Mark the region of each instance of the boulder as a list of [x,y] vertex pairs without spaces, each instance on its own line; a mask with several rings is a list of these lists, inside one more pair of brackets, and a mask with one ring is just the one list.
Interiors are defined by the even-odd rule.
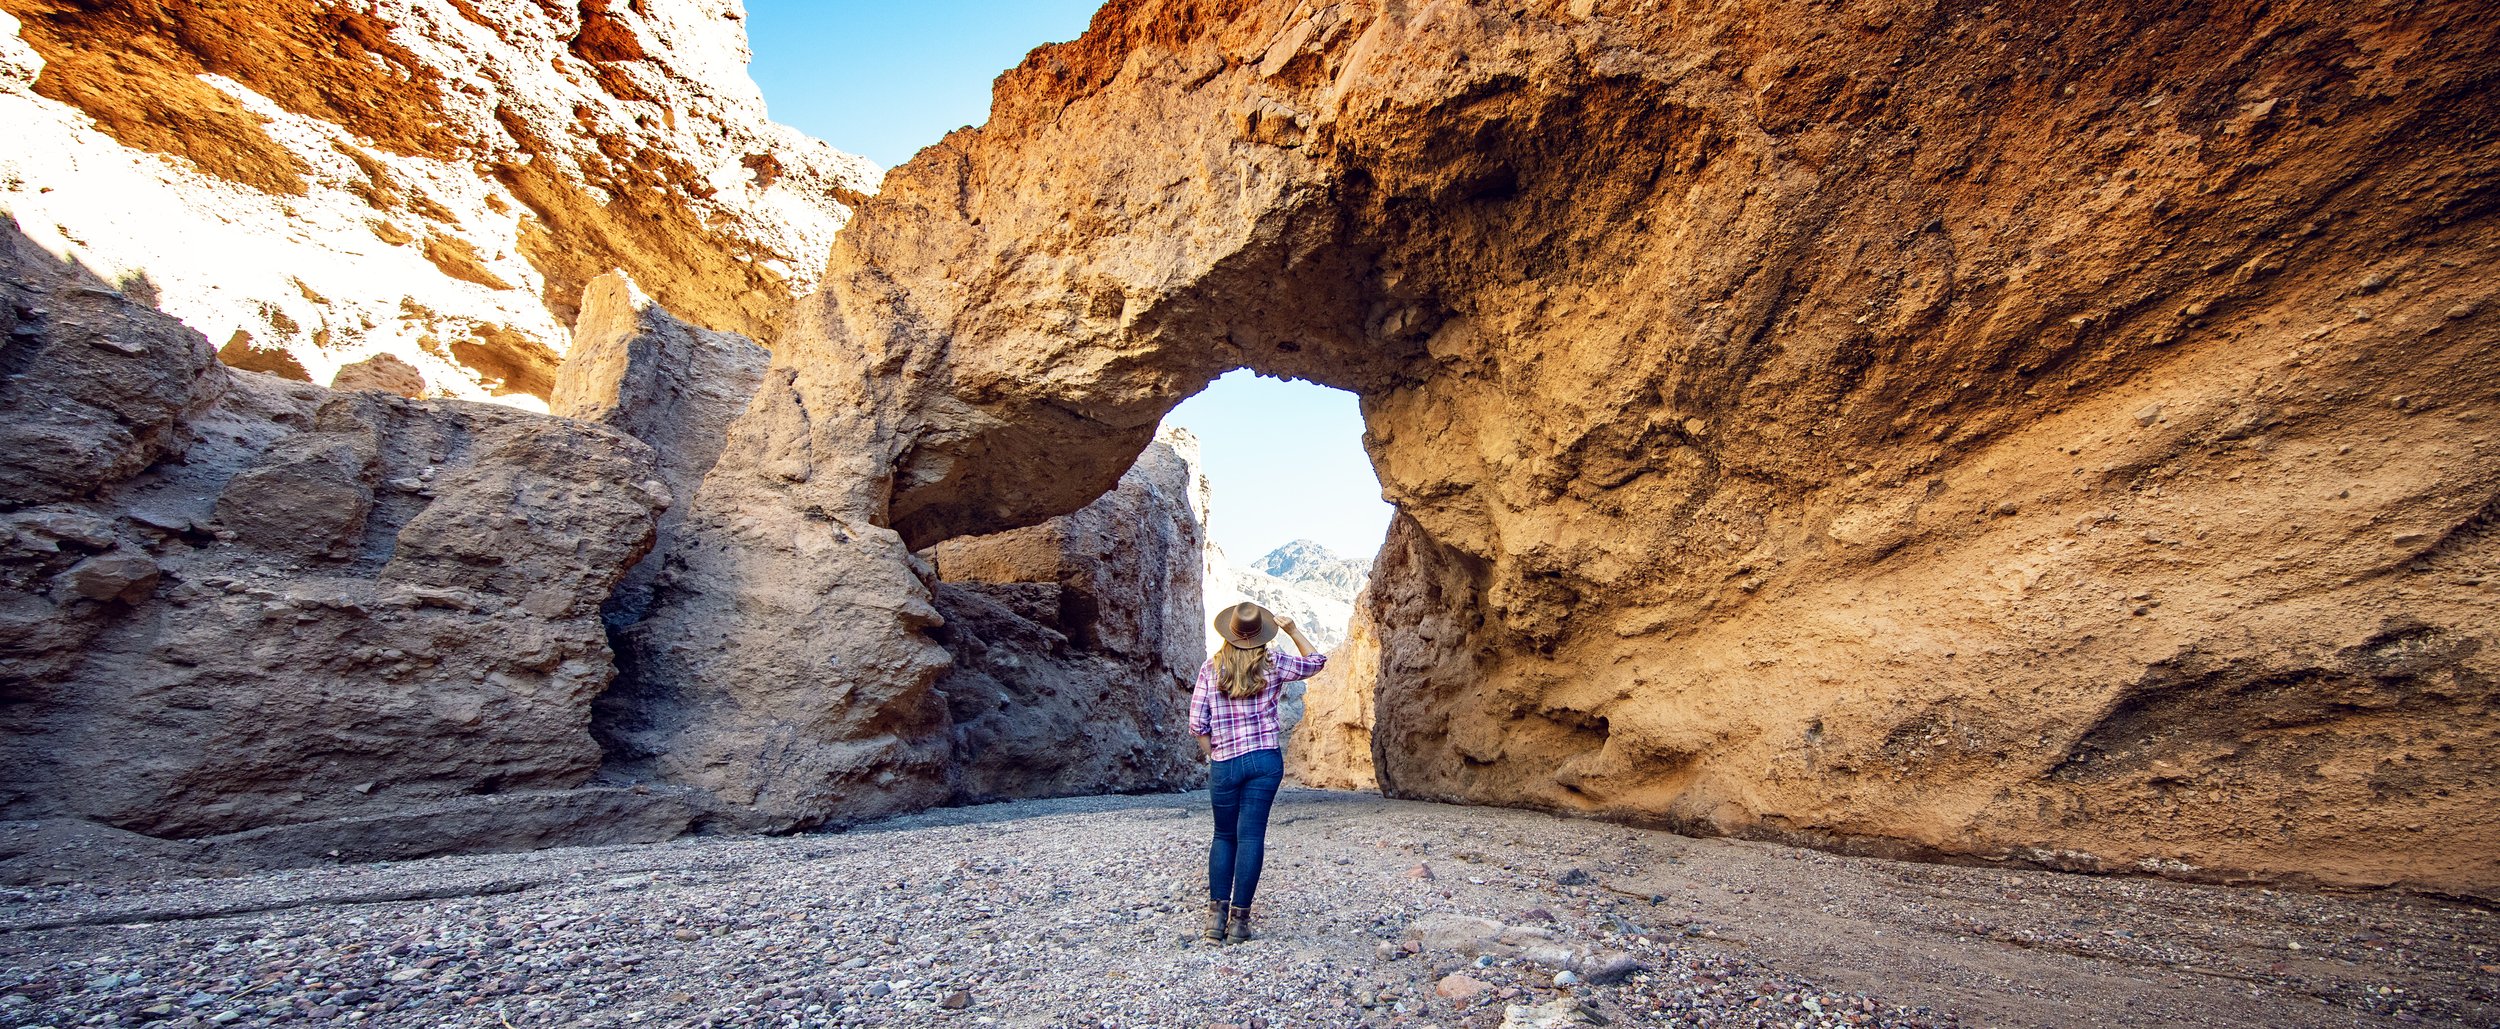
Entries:
[[427,384],[421,371],[407,361],[392,353],[379,353],[365,359],[343,365],[332,379],[331,388],[335,390],[371,390],[413,399],[424,397]]

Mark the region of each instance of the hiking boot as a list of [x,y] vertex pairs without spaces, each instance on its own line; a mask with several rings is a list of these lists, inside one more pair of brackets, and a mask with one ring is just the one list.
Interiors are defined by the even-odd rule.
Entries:
[[1251,914],[1249,908],[1239,907],[1229,907],[1229,927],[1226,934],[1227,941],[1234,943],[1247,942],[1255,937],[1251,927]]
[[1222,901],[1209,901],[1207,908],[1206,927],[1202,939],[1219,944],[1225,940],[1227,933],[1227,904]]

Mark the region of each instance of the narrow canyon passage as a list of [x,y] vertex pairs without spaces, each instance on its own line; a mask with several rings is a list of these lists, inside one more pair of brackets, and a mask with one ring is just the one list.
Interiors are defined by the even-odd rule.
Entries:
[[[11,1008],[63,1004],[94,1020],[212,1019],[287,981],[286,1008],[234,1018],[607,1019],[698,1009],[747,1019],[1178,1018],[1154,982],[1329,1021],[1639,1018],[1699,999],[1734,1024],[2491,1022],[2488,905],[2500,899],[2500,363],[2500,19],[2468,0],[2093,3],[1117,0],[991,81],[987,116],[884,170],[768,118],[736,0],[425,0],[116,5],[0,0],[0,262],[0,861]],[[1296,794],[1280,829],[1312,833],[1279,904],[1281,981],[1171,944],[1207,773],[1183,727],[1214,577],[1194,446],[1165,422],[1233,373],[1287,377],[1351,395],[1388,528],[1331,557],[1283,536],[1232,557],[1362,582],[1289,750],[1299,780],[1375,795]],[[347,882],[397,884],[282,910],[249,898]],[[242,906],[190,920],[177,907],[229,889]]]
[[1206,795],[1069,799],[938,810],[837,834],[578,849],[261,874],[201,883],[25,888],[0,897],[0,1019],[68,1025],[94,1016],[195,1017],[247,1025],[299,1017],[438,1026],[995,1025],[1116,1029],[1224,1024],[1288,1027],[1570,1025],[1656,1025],[1933,1027],[2489,1025],[2500,1013],[2492,972],[2500,914],[2397,895],[2341,896],[1843,857],[1765,844],[1691,838],[1532,813],[1292,790],[1278,804],[1262,939],[1225,948],[1194,948]]

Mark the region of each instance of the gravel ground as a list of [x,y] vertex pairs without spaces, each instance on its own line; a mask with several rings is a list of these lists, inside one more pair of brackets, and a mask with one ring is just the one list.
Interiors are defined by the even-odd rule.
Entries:
[[[230,879],[0,891],[0,1026],[342,1024],[432,1026],[668,1025],[1157,1027],[1694,1025],[1735,1026],[2500,1025],[2499,914],[2402,895],[2331,895],[1893,862],[1662,833],[1525,812],[1389,801],[1368,795],[1287,790],[1273,820],[1259,940],[1221,948],[1195,943],[1203,891],[1205,794],[1040,801],[924,813],[838,834],[549,851],[267,873]],[[1501,925],[1512,944],[1418,940],[1419,924]]]

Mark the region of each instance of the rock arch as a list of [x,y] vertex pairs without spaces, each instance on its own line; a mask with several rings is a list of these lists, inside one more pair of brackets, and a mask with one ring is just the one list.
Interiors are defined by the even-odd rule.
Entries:
[[[2484,570],[2499,482],[2488,255],[2495,228],[2489,22],[2468,5],[2093,5],[1780,4],[1711,10],[1614,0],[1534,3],[1114,0],[1080,41],[1039,50],[999,80],[992,117],[896,169],[839,240],[825,288],[782,323],[774,366],[688,516],[698,535],[628,646],[646,688],[701,716],[654,721],[653,768],[749,802],[763,821],[805,822],[907,805],[930,721],[931,612],[913,550],[1072,511],[1110,487],[1171,405],[1232,366],[1312,379],[1362,395],[1369,450],[1400,513],[1377,572],[1380,781],[1395,794],[1558,808],[1826,845],[2212,876],[2259,874],[2484,890],[2500,880],[2488,771],[2500,757]],[[2383,840],[2429,822],[2452,828],[2395,862]]]

